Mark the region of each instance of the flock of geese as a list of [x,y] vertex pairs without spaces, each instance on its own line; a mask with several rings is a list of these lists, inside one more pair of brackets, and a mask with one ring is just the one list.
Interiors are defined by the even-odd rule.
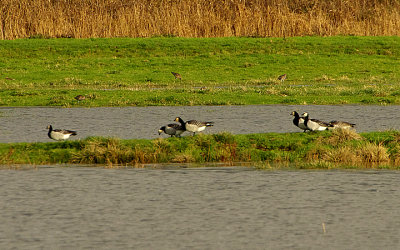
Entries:
[[[308,113],[304,112],[301,117],[295,110],[291,114],[293,117],[294,115],[293,124],[303,130],[304,132],[309,131],[319,131],[335,129],[337,128],[348,129],[354,128],[355,124],[348,122],[335,120],[330,122],[326,122],[315,119],[310,119]],[[190,132],[194,136],[198,132],[204,131],[206,128],[214,125],[214,122],[206,122],[195,120],[189,120],[185,122],[181,117],[176,117],[174,121],[179,123],[172,123],[161,127],[158,131],[159,135],[164,133],[173,137],[180,137],[182,133],[186,131]],[[65,140],[72,136],[78,135],[76,131],[61,129],[53,129],[51,124],[47,127],[49,138],[59,141]],[[182,76],[178,73],[175,72],[171,72],[173,76],[177,79],[182,80]],[[286,80],[287,76],[286,74],[278,76],[278,80],[282,81],[282,82]],[[81,101],[85,99],[85,96],[79,95],[74,98],[78,101]]]
[[[293,124],[303,130],[304,132],[309,131],[317,131],[330,130],[339,128],[344,129],[350,129],[354,128],[356,124],[348,122],[335,120],[330,122],[325,122],[320,120],[314,119],[310,119],[308,113],[304,112],[301,117],[295,110],[291,114],[293,117],[294,115]],[[214,122],[207,122],[195,120],[191,120],[185,121],[180,117],[176,117],[174,121],[179,123],[171,123],[167,125],[161,127],[158,131],[159,135],[164,133],[173,137],[181,137],[181,134],[186,131],[190,132],[194,136],[198,132],[204,131],[208,127],[214,126]],[[63,129],[53,129],[52,124],[47,127],[48,131],[48,137],[54,140],[58,141],[62,141],[67,139],[71,136],[77,135],[77,132],[75,131]]]
[[[215,122],[205,122],[194,120],[190,120],[185,122],[181,117],[176,117],[174,121],[179,122],[179,124],[173,123],[163,126],[158,130],[159,134],[164,133],[169,135],[172,137],[180,137],[183,132],[187,131],[195,135],[195,133],[203,131],[207,127],[213,126]],[[48,133],[48,137],[54,140],[58,141],[62,141],[67,139],[71,136],[77,135],[77,132],[75,131],[63,129],[53,129],[52,125],[47,125]]]
[[174,121],[179,122],[179,124],[175,123],[173,123],[163,126],[158,130],[159,134],[164,133],[169,135],[172,137],[180,137],[183,132],[187,131],[192,133],[194,136],[196,132],[200,132],[204,130],[205,130],[206,127],[214,126],[214,122],[204,122],[196,120],[190,120],[185,122],[181,117],[176,117]]
[[309,114],[306,112],[304,112],[301,117],[295,110],[291,114],[293,117],[294,115],[293,124],[301,129],[303,129],[304,132],[309,131],[317,131],[330,130],[339,128],[344,129],[350,129],[354,128],[356,124],[344,121],[340,121],[334,120],[329,122],[325,122],[317,119],[311,119],[309,118]]

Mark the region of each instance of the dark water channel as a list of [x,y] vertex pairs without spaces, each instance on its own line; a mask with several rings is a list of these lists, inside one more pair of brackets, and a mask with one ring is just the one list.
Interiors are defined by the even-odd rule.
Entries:
[[400,189],[399,184],[400,172],[396,171],[259,171],[244,167],[181,169],[112,169],[81,167],[62,167],[56,166],[25,170],[0,170],[0,249],[400,249]]
[[185,120],[195,119],[215,122],[215,126],[207,129],[204,133],[214,133],[222,131],[226,131],[236,134],[261,133],[268,132],[301,132],[292,123],[291,111],[296,110],[300,113],[307,111],[311,117],[326,121],[341,120],[357,123],[357,131],[361,132],[372,131],[382,131],[392,129],[400,129],[400,106],[327,105],[308,105],[304,106],[288,105],[251,105],[249,106],[202,106],[180,107],[131,107],[115,108],[111,107],[101,108],[50,108],[34,107],[12,108],[0,108],[0,142],[33,142],[40,141],[45,142],[50,140],[47,136],[46,125],[51,124],[56,128],[61,128],[79,131],[77,136],[71,139],[82,139],[88,136],[108,136],[126,139],[131,138],[158,138],[157,132],[160,127],[169,123],[173,123],[175,117],[180,116]]

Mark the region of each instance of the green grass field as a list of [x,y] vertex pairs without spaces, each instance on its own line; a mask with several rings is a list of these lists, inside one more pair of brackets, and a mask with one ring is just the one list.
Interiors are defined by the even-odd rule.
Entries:
[[[82,39],[31,39],[0,41],[0,106],[59,106],[63,107],[80,106],[88,107],[103,106],[193,105],[295,104],[400,104],[400,37],[355,37],[342,37],[251,38],[176,38],[172,37],[146,38]],[[285,73],[289,76],[285,82],[278,81],[276,77]],[[87,96],[84,101],[77,102],[74,97],[79,94]],[[172,71],[182,74],[182,80],[175,80]]]
[[141,167],[145,164],[156,163],[222,163],[234,165],[238,163],[249,163],[260,168],[324,169],[339,168],[381,168],[398,169],[400,165],[400,133],[396,131],[362,133],[358,135],[355,131],[341,130],[336,131],[279,134],[275,133],[259,134],[235,135],[224,133],[209,135],[200,134],[195,136],[188,136],[180,138],[174,138],[147,140],[134,139],[130,140],[122,140],[114,138],[105,138],[93,137],[82,140],[48,143],[18,143],[0,144],[0,164],[11,166],[18,164],[97,164],[111,166],[126,166]]

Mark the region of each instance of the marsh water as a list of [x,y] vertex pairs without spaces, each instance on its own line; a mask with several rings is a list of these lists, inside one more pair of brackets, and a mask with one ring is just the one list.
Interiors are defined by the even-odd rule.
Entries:
[[0,108],[0,142],[45,142],[50,140],[47,136],[47,125],[52,124],[54,128],[76,130],[78,134],[73,140],[85,138],[89,136],[105,136],[125,139],[136,138],[149,138],[166,137],[166,135],[159,136],[157,132],[161,126],[174,122],[175,117],[180,116],[185,120],[195,119],[203,121],[214,121],[216,126],[205,129],[204,133],[213,133],[224,131],[239,134],[276,132],[280,133],[289,132],[302,132],[292,124],[293,117],[289,114],[296,109],[300,114],[307,111],[311,117],[326,121],[341,120],[356,123],[357,132],[378,131],[383,131],[391,129],[400,129],[400,106],[393,105],[387,106],[339,105],[247,105],[245,106],[200,106],[178,107],[133,107],[69,108],[30,107],[14,108]]
[[244,167],[222,167],[200,168],[164,167],[159,169],[108,169],[97,167],[42,166],[38,167],[28,167],[24,170],[0,170],[0,249],[400,249],[400,189],[399,185],[400,171],[262,171]]
[[[124,168],[118,169],[108,169],[100,167],[56,166],[17,166],[10,169],[6,166],[0,167],[0,249],[399,249],[400,245],[400,188],[398,184],[399,171],[262,171],[246,167],[205,167],[157,165],[143,169]],[[123,138],[148,138],[167,137],[157,133],[158,127],[172,122],[177,115],[185,119],[195,119],[215,122],[215,127],[207,128],[206,133],[225,131],[237,134],[273,132],[301,132],[292,122],[291,111],[309,112],[311,117],[323,120],[343,120],[356,123],[358,132],[400,129],[400,106],[364,106],[358,105],[326,106],[257,105],[253,106],[151,107],[98,108],[0,108],[0,142],[23,142],[48,141],[46,126],[51,123],[55,128],[78,130],[78,135],[73,140],[82,139],[88,136],[109,136]]]

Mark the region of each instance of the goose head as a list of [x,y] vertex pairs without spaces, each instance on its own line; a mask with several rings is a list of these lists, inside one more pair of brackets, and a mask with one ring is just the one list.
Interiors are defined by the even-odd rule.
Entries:
[[159,135],[161,135],[161,133],[165,132],[165,126],[161,127],[158,131]]
[[176,117],[174,121],[182,123],[184,123],[184,122],[181,117]]

